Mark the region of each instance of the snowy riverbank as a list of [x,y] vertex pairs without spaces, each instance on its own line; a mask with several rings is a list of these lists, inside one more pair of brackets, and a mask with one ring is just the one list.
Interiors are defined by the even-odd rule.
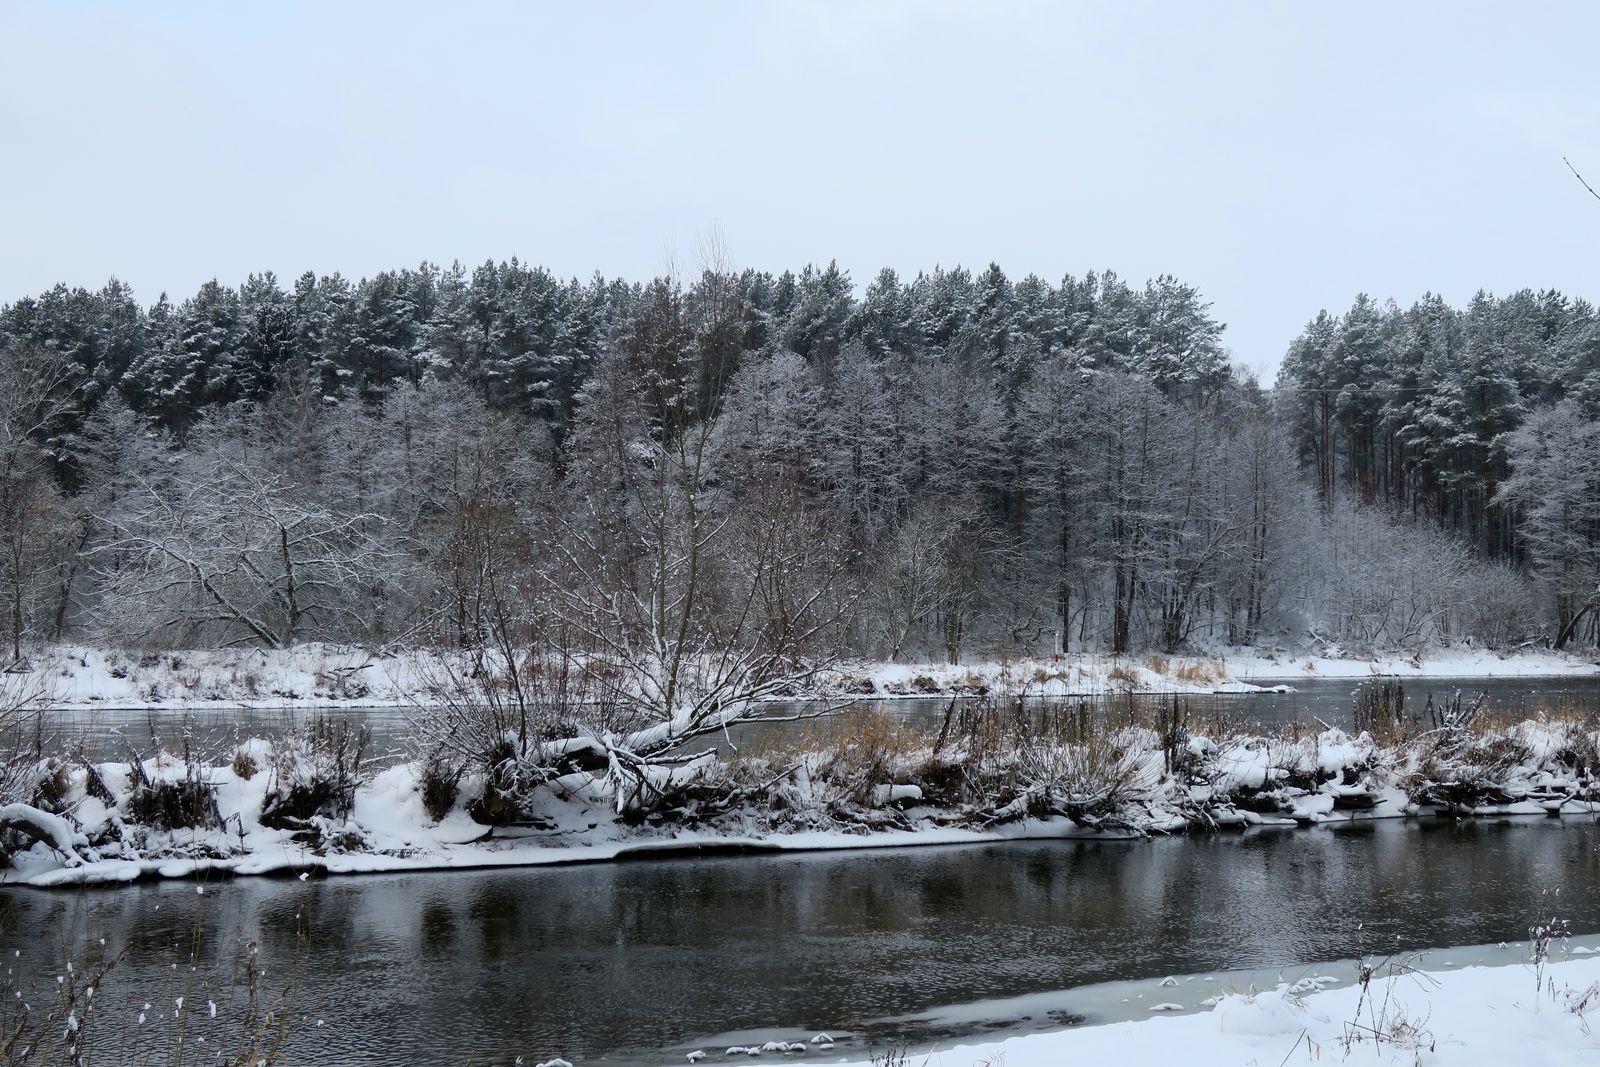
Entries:
[[[1445,649],[1424,654],[1351,658],[1227,649],[1214,656],[1145,655],[1118,657],[1091,654],[961,664],[847,662],[818,675],[810,691],[793,696],[884,698],[1005,690],[1041,696],[1090,695],[1127,692],[1236,693],[1271,691],[1313,678],[1486,678],[1600,675],[1600,663],[1574,655],[1535,650],[1504,654],[1477,649]],[[428,691],[463,663],[458,656],[418,650],[376,651],[308,643],[286,650],[257,649],[142,652],[59,646],[36,649],[29,657],[29,673],[9,676],[13,684],[34,683],[60,708],[394,707],[426,702]]]
[[1003,1063],[1005,1067],[1058,1067],[1062,1064],[1170,1064],[1185,1067],[1226,1067],[1313,1062],[1464,1067],[1571,1065],[1600,1061],[1600,1035],[1592,1031],[1600,1013],[1600,959],[1589,957],[1548,963],[1540,973],[1531,963],[1396,975],[1380,967],[1369,986],[1322,989],[1316,980],[1255,992],[1229,992],[1200,1014],[1163,1017],[1162,1009],[1178,1003],[1152,1005],[1153,1018],[982,1042],[966,1043],[904,1058],[904,1067],[969,1067]]
[[1406,816],[1552,816],[1600,814],[1600,733],[1583,721],[1542,720],[1499,726],[1459,709],[1444,723],[1373,720],[1382,740],[1333,729],[1262,736],[1170,720],[1118,727],[1049,713],[1030,721],[996,704],[989,712],[958,715],[932,737],[879,716],[861,716],[830,742],[802,738],[727,757],[712,753],[624,775],[598,742],[567,742],[532,755],[516,785],[458,771],[441,785],[436,768],[422,761],[368,769],[343,728],[315,727],[208,757],[162,752],[133,764],[54,757],[37,766],[29,801],[0,806],[4,868],[0,880],[43,886],[211,874],[343,873],[591,862],[662,850],[874,848],[1061,837],[1129,837],[1261,827],[1293,828]]

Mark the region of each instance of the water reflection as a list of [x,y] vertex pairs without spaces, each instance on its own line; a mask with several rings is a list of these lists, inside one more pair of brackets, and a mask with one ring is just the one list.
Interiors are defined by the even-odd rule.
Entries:
[[[165,997],[171,969],[197,937],[203,958],[224,966],[238,940],[258,940],[271,970],[296,974],[297,1002],[328,1026],[298,1035],[300,1055],[328,1065],[509,1060],[514,1055],[637,1062],[726,1031],[864,1030],[876,1021],[950,1004],[1164,974],[1313,962],[1369,951],[1518,939],[1536,914],[1555,910],[1582,932],[1599,932],[1600,829],[1587,820],[1523,820],[1456,824],[1446,820],[1126,843],[1043,842],[1005,846],[618,863],[558,869],[288,881],[242,880],[214,885],[200,897],[189,884],[169,883],[69,894],[3,890],[19,923],[0,945],[35,952],[103,936],[129,952],[112,997]],[[909,1021],[873,1031],[879,1041],[914,1041],[925,1034]],[[294,933],[299,920],[310,933],[304,952]]]

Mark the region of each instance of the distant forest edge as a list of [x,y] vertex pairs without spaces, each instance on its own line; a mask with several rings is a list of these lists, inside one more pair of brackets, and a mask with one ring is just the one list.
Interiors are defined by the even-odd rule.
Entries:
[[286,290],[270,272],[144,307],[115,279],[97,293],[63,286],[0,308],[0,663],[23,656],[28,641],[69,639],[137,647],[286,646],[305,640],[574,651],[627,660],[744,644],[785,662],[841,654],[889,658],[1277,644],[1385,651],[1469,640],[1493,646],[1600,647],[1600,317],[1590,304],[1551,292],[1476,297],[1462,310],[1429,295],[1408,309],[1360,297],[1344,315],[1319,314],[1291,346],[1272,390],[1230,366],[1221,324],[1196,288],[1167,275],[1132,286],[1110,271],[1059,282],[938,268],[908,281],[885,269],[861,293],[836,265],[780,274],[708,268],[695,277],[577,282],[517,262],[384,272],[358,282],[307,273]]

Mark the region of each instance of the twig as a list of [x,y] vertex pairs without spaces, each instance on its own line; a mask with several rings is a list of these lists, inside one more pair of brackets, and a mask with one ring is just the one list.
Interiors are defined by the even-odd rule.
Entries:
[[1280,1063],[1279,1067],[1284,1067],[1288,1062],[1290,1058],[1303,1040],[1310,1044],[1308,1037],[1308,1028],[1303,1028],[1296,1040]]
[[1574,175],[1580,182],[1596,199],[1600,199],[1600,192],[1597,192],[1582,176],[1565,156],[1563,156],[1563,162],[1567,165]]

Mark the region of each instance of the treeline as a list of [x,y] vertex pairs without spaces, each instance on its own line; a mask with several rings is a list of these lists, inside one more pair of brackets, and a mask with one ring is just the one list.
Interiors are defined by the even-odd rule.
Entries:
[[[1311,404],[1333,393],[1303,378],[1314,343],[1301,339],[1280,383],[1290,409],[1229,368],[1222,327],[1195,288],[1168,276],[1133,287],[1111,273],[1013,281],[1001,271],[936,270],[905,281],[884,270],[861,293],[836,265],[780,275],[709,269],[689,281],[566,280],[516,262],[386,272],[358,283],[307,274],[286,290],[269,273],[145,308],[116,280],[97,293],[61,287],[0,309],[0,394],[5,426],[0,492],[6,632],[15,655],[29,637],[175,645],[347,640],[510,645],[536,634],[619,655],[742,642],[796,656],[834,648],[867,655],[1158,648],[1290,638],[1388,648],[1466,636],[1502,643],[1576,633],[1577,593],[1562,607],[1530,588],[1519,556],[1384,511],[1396,498],[1373,477],[1353,405],[1335,403],[1328,423]],[[1531,498],[1498,544],[1533,544]],[[1468,363],[1441,370],[1439,391],[1473,392]],[[1310,488],[1295,462],[1298,443],[1317,477]]]
[[1462,311],[1429,293],[1408,309],[1361,295],[1342,317],[1321,312],[1289,348],[1278,381],[1279,404],[1321,499],[1330,503],[1344,495],[1407,517],[1436,522],[1482,557],[1530,565],[1553,608],[1555,641],[1560,645],[1587,623],[1600,595],[1600,362],[1600,310],[1556,292],[1523,290],[1503,299],[1480,291]]
[[[379,404],[398,386],[420,384],[429,374],[461,383],[495,409],[529,414],[563,434],[597,358],[617,345],[671,281],[565,280],[514,260],[466,271],[460,264],[385,272],[353,284],[340,276],[305,274],[286,290],[270,272],[251,276],[236,289],[212,280],[177,305],[164,294],[146,310],[115,278],[98,292],[60,287],[0,309],[0,344],[45,347],[69,357],[84,380],[83,415],[112,393],[180,440],[209,409],[263,399],[295,368],[325,400]],[[1020,388],[1034,363],[1071,350],[1090,366],[1135,369],[1169,389],[1216,390],[1229,376],[1218,325],[1195,289],[1166,276],[1134,289],[1110,272],[1050,284],[1031,276],[1014,285],[996,265],[975,277],[965,269],[937,270],[903,283],[891,269],[879,273],[858,302],[848,274],[833,265],[777,275],[752,270],[714,280],[732,286],[738,306],[710,329],[706,277],[683,290],[686,312],[725,362],[713,371],[731,374],[742,355],[793,351],[825,373],[848,341],[859,341],[871,355],[959,360]]]

